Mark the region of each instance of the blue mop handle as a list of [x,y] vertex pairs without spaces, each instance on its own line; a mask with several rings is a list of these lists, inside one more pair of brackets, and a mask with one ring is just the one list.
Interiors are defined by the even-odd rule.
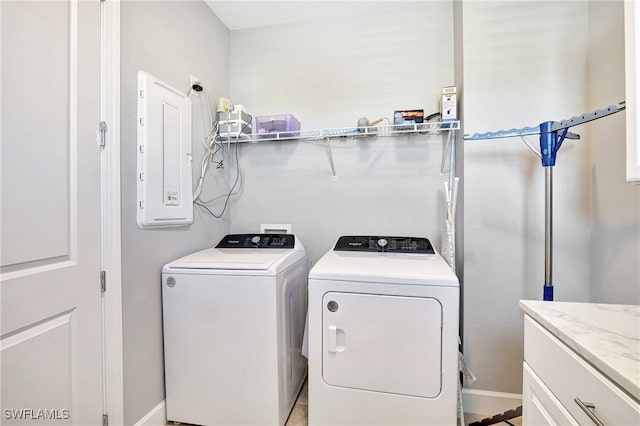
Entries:
[[543,301],[553,301],[554,297],[553,293],[552,276],[553,259],[552,255],[553,249],[552,243],[553,237],[553,168],[556,162],[556,155],[562,144],[567,134],[567,128],[563,129],[562,135],[558,135],[558,131],[553,130],[554,122],[545,122],[540,124],[540,151],[542,163],[545,173],[545,280],[543,294]]
[[543,288],[543,301],[553,301],[554,299],[554,289],[553,285],[549,285],[545,284]]

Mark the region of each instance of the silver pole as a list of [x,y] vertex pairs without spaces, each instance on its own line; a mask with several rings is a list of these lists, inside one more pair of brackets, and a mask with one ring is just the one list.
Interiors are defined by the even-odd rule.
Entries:
[[552,287],[552,263],[553,265],[552,252],[553,226],[553,167],[549,166],[544,167],[545,171],[545,283],[545,287]]

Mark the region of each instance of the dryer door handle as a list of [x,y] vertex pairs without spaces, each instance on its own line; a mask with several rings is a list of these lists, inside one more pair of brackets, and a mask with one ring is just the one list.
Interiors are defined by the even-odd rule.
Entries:
[[328,352],[332,353],[336,353],[337,343],[337,327],[334,325],[329,325],[328,328]]
[[327,351],[330,353],[335,353],[344,352],[345,348],[345,332],[341,329],[334,325],[328,325],[327,336]]

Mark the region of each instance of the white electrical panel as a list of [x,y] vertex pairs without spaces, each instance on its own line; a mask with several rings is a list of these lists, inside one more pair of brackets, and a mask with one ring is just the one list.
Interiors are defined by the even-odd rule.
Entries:
[[137,170],[137,197],[138,201],[137,214],[137,224],[142,229],[190,225],[193,221],[192,186],[191,110],[191,101],[184,94],[159,80],[147,72],[139,71],[138,77]]

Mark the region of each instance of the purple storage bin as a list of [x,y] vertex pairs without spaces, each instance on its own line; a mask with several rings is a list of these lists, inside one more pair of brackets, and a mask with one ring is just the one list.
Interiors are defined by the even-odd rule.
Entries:
[[280,114],[278,115],[271,115],[255,117],[255,133],[262,137],[294,137],[299,136],[300,123],[292,114]]

